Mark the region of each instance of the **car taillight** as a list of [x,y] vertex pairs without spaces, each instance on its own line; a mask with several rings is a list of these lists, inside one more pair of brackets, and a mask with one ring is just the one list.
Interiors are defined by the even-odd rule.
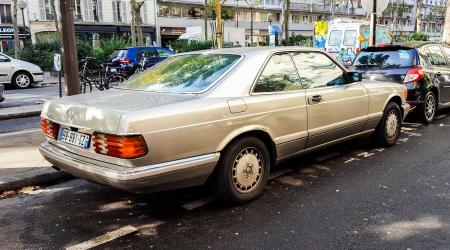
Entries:
[[54,139],[56,139],[58,135],[59,129],[59,124],[53,122],[44,118],[42,118],[41,121],[41,129],[44,134],[48,137]]
[[144,138],[140,135],[121,136],[117,135],[107,134],[95,132],[92,139],[92,144],[96,152],[97,153],[126,159],[137,158],[146,155],[148,151]]
[[415,67],[417,68],[413,68],[409,69],[403,81],[403,83],[415,82],[423,78],[424,76],[424,74],[421,68],[419,67]]
[[123,58],[119,59],[119,62],[122,63],[127,63],[127,64],[131,63],[131,60],[130,60],[126,58]]

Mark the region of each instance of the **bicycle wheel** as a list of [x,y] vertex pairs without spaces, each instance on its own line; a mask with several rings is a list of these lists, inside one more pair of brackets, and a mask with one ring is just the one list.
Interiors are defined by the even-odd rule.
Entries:
[[127,79],[121,74],[113,74],[109,76],[107,81],[106,84],[106,85],[108,89],[112,87],[114,87],[125,81]]

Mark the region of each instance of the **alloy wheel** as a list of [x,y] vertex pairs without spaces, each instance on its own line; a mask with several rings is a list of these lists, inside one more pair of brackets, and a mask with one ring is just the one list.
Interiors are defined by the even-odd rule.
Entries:
[[433,94],[428,94],[425,101],[425,115],[426,119],[430,121],[431,120],[433,119],[436,109],[436,100]]
[[389,139],[392,139],[396,137],[398,132],[399,120],[398,114],[394,111],[396,110],[392,110],[388,115],[386,119],[386,134]]
[[21,87],[22,88],[27,88],[30,84],[31,80],[30,80],[29,76],[28,76],[25,74],[21,74],[17,76],[15,80],[17,86]]
[[247,147],[240,152],[235,159],[232,170],[232,178],[234,186],[239,192],[243,193],[247,193],[253,191],[258,185],[261,181],[263,173],[263,163],[264,165],[262,154],[259,150],[253,147]]

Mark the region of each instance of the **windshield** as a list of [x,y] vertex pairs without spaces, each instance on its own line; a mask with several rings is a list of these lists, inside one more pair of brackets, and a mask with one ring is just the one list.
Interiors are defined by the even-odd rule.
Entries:
[[414,50],[402,50],[380,51],[361,51],[356,58],[354,62],[354,66],[358,68],[383,69],[391,69],[398,68],[411,67],[413,63],[414,54]]
[[110,57],[111,59],[118,58],[125,58],[128,51],[129,50],[123,49],[119,49],[121,50],[116,50],[112,53]]
[[195,92],[200,92],[206,89],[211,85],[231,67],[242,56],[231,54],[189,54],[187,55],[180,55],[172,57],[158,64],[142,73],[131,78],[117,87],[119,88],[148,91],[180,93]]

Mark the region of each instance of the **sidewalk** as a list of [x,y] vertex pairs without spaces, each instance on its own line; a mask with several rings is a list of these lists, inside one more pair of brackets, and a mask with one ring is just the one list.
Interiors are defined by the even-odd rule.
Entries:
[[51,168],[51,164],[44,160],[38,151],[38,147],[45,139],[38,129],[10,133],[0,134],[0,194],[4,191],[18,189],[27,186],[39,186],[53,183],[72,178],[71,176],[63,172],[59,172]]

